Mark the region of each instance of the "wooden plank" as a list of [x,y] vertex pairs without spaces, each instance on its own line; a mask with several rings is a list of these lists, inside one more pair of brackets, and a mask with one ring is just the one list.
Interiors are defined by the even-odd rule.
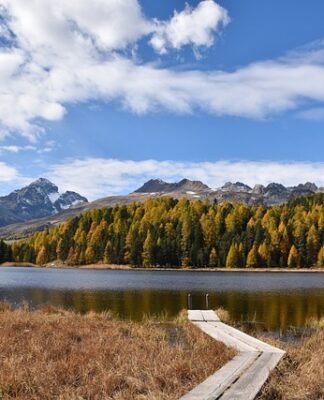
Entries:
[[271,370],[275,367],[281,358],[283,354],[275,353],[262,353],[260,357],[255,361],[253,363],[235,383],[227,390],[224,393],[220,398],[220,400],[253,400],[260,390],[267,379],[269,375]]
[[213,310],[202,310],[202,314],[205,321],[208,322],[219,322],[220,320],[219,318]]
[[203,315],[201,310],[188,310],[188,319],[191,321],[204,321]]
[[223,329],[218,327],[217,324],[211,325],[210,323],[197,321],[193,323],[207,334],[216,340],[222,342],[229,347],[232,347],[241,352],[257,352],[254,347],[250,346],[238,339],[226,333]]
[[270,345],[247,334],[232,327],[221,322],[217,323],[210,322],[211,326],[216,326],[220,328],[229,335],[236,338],[252,347],[254,347],[256,351],[279,353],[284,354],[285,352],[284,351],[280,349]]
[[214,400],[220,396],[246,369],[250,367],[258,355],[257,353],[240,353],[219,370],[209,377],[203,382],[192,390],[183,396],[182,396],[180,400]]
[[276,366],[285,353],[284,351],[261,341],[221,322],[216,314],[211,310],[188,310],[188,316],[191,321],[204,332],[216,340],[222,342],[228,346],[234,348],[240,352],[237,356],[191,391],[181,398],[181,400],[253,400],[267,379],[271,370]]

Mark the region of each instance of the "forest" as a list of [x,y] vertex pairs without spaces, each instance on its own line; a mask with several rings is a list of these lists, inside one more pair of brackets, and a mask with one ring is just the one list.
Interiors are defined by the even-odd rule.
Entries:
[[161,198],[148,200],[144,203],[133,203],[127,206],[122,205],[104,209],[94,209],[65,222],[58,226],[33,235],[27,239],[10,244],[0,241],[0,261],[27,262],[43,265],[57,260],[72,266],[99,263],[152,267],[177,267],[272,268],[324,267],[324,194],[317,194],[312,196],[293,200],[287,204],[269,207],[226,203],[218,204],[203,200],[190,201],[186,199]]

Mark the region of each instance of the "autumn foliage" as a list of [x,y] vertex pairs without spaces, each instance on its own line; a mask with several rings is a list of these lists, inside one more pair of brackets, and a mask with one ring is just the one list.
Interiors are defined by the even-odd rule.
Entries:
[[256,207],[228,203],[218,204],[200,200],[192,201],[185,199],[178,200],[170,198],[151,199],[143,203],[136,203],[89,211],[54,228],[34,235],[24,241],[17,242],[6,249],[7,259],[17,262],[31,262],[41,265],[57,260],[73,265],[101,263],[152,267],[156,266],[183,267],[214,267],[241,268],[274,267],[291,268],[324,266],[324,194],[318,194],[307,198],[301,198],[284,205],[269,207],[260,206]]

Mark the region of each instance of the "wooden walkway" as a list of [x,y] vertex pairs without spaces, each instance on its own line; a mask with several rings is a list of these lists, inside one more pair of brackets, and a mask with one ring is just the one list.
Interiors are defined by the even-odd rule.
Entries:
[[189,320],[207,334],[216,340],[222,342],[229,347],[235,348],[238,352],[236,356],[218,371],[209,377],[202,383],[181,398],[180,400],[253,400],[256,396],[272,371],[286,352],[263,342],[221,322],[215,312],[211,310],[188,310],[188,316]]

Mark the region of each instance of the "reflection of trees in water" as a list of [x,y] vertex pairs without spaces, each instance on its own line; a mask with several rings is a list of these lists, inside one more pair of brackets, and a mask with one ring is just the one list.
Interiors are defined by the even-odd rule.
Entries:
[[264,323],[265,327],[270,330],[280,329],[284,330],[289,326],[302,327],[307,319],[312,318],[318,318],[324,314],[324,293],[318,291],[312,291],[281,293],[270,292],[264,293],[248,293],[230,292],[217,295],[217,299],[220,305],[227,309],[235,320],[255,320]]
[[[123,318],[140,319],[145,315],[158,314],[166,312],[171,316],[175,315],[182,309],[187,308],[187,291],[131,290],[120,291],[54,290],[40,288],[20,289],[1,290],[1,299],[6,299],[13,303],[18,304],[25,300],[35,306],[43,304],[50,304],[76,310],[83,313],[92,310],[99,312],[109,309]],[[285,329],[289,326],[302,327],[308,318],[318,318],[324,314],[324,292],[320,289],[313,290],[281,292],[245,292],[231,291],[215,293],[210,293],[211,308],[224,307],[236,321],[245,320],[255,320],[264,323],[269,330]],[[193,292],[193,308],[204,308],[204,293]]]

